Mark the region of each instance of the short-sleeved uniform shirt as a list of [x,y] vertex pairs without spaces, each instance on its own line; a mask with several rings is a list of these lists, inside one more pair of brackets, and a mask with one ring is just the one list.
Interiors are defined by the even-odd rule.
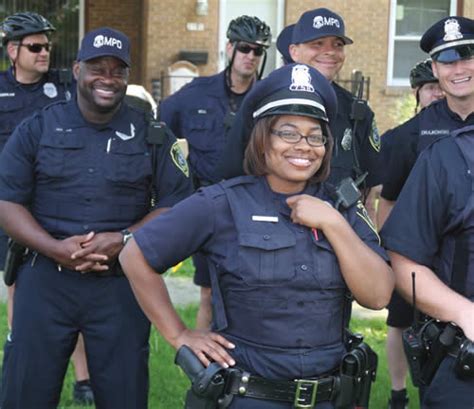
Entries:
[[72,83],[62,83],[59,78],[58,72],[54,70],[50,70],[38,83],[30,84],[20,84],[14,77],[12,69],[0,73],[0,153],[3,148],[8,138],[13,132],[15,128],[20,122],[48,104],[62,100],[67,100],[71,98],[72,88]]
[[439,101],[435,101],[412,118],[398,127],[392,130],[391,137],[393,141],[389,159],[384,175],[383,186],[381,196],[390,201],[395,201],[400,193],[421,151],[438,138],[447,135],[452,131],[474,123],[474,114],[469,115],[464,121],[460,116],[449,109],[446,98]]
[[[201,190],[172,209],[139,229],[134,236],[146,260],[157,272],[161,272],[199,250],[206,254],[210,264],[217,270],[212,283],[214,303],[213,325],[216,330],[231,338],[242,347],[259,348],[259,362],[267,362],[268,366],[246,361],[244,367],[252,369],[262,376],[305,376],[330,370],[339,362],[344,347],[341,340],[343,295],[346,288],[331,246],[321,231],[316,241],[311,229],[291,222],[290,210],[285,201],[288,196],[272,192],[264,178],[249,176],[227,181]],[[343,214],[347,221],[366,244],[376,252],[385,257],[376,232],[363,206],[359,204]],[[329,200],[322,185],[306,188],[305,193]],[[304,362],[311,357],[319,364],[305,366]],[[259,216],[272,215],[273,221],[260,221]],[[285,366],[275,365],[275,359],[284,358]],[[162,234],[171,228],[175,231],[172,236]],[[218,305],[219,294],[222,294],[223,305]],[[317,326],[322,330],[313,332],[313,326]],[[306,305],[305,315],[300,313]]]
[[422,152],[411,173],[396,203],[394,208],[382,229],[381,236],[385,247],[435,271],[445,283],[449,284],[451,277],[446,273],[452,271],[454,253],[450,246],[454,237],[464,229],[463,222],[465,208],[472,193],[472,177],[467,163],[453,137],[447,136],[438,140]]
[[147,126],[144,113],[122,104],[119,110],[108,124],[96,125],[87,122],[81,115],[75,99],[68,102],[59,102],[48,106],[20,124],[8,141],[0,157],[0,199],[27,206],[40,225],[54,237],[62,238],[91,231],[116,231],[127,227],[144,217],[150,210],[152,173],[155,173],[156,208],[172,206],[192,193],[192,185],[188,176],[186,165],[172,132],[167,133],[161,144],[156,146],[156,168],[152,169],[152,148],[145,140]]

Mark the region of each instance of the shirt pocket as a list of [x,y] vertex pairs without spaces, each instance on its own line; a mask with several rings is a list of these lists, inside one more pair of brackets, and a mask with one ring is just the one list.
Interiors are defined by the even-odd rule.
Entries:
[[114,139],[111,143],[109,152],[105,156],[103,163],[105,176],[107,180],[117,184],[135,184],[141,182],[145,182],[147,178],[151,178],[152,171],[151,166],[151,154],[146,145],[138,144],[131,141],[126,142],[120,141]]
[[186,120],[184,128],[185,135],[183,135],[196,150],[208,150],[208,148],[212,146],[216,137],[214,127],[215,129],[215,117],[209,113],[201,113],[197,110],[190,112]]
[[82,171],[84,158],[81,154],[85,146],[83,138],[78,135],[57,132],[45,135],[40,139],[37,161],[37,171],[53,178],[61,178],[70,177]]
[[315,245],[313,249],[313,256],[314,266],[313,273],[322,290],[323,289],[335,289],[344,288],[346,285],[339,267],[338,259],[330,243],[326,239],[322,238],[322,239],[315,241]]
[[22,114],[25,104],[25,102],[17,98],[9,97],[2,97],[0,100],[0,135],[5,135],[4,138],[6,138],[13,133],[15,127],[26,117]]
[[239,271],[244,282],[253,286],[279,286],[283,285],[295,277],[296,269],[294,261],[295,257],[296,238],[288,234],[273,234],[241,233],[239,236]]

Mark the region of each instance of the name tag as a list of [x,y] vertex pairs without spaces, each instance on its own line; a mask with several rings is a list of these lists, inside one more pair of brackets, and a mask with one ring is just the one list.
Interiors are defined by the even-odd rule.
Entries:
[[253,215],[252,217],[252,221],[265,222],[277,223],[279,221],[278,217],[274,216],[267,216]]

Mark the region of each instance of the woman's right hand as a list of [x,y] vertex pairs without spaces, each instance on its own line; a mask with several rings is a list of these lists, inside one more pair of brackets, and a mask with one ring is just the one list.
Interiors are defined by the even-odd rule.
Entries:
[[176,339],[175,346],[176,350],[180,348],[183,345],[187,345],[193,351],[203,364],[207,367],[212,362],[218,362],[222,367],[227,368],[235,365],[235,361],[226,350],[235,348],[235,345],[230,342],[220,335],[216,333],[204,330],[196,330],[184,329]]

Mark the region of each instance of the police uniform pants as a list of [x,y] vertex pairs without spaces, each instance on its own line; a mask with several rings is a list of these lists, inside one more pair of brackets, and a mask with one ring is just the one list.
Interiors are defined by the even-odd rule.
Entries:
[[136,302],[126,277],[99,277],[95,275],[85,275],[69,270],[58,271],[57,266],[49,259],[39,256],[32,268],[30,259],[21,267],[16,284],[11,342],[5,349],[1,398],[1,409],[48,409],[57,407],[68,362],[80,331],[84,337],[91,381],[97,409],[141,409],[147,407],[148,382],[148,343],[150,324]]
[[461,380],[457,378],[454,372],[454,358],[448,356],[441,364],[431,383],[426,389],[423,396],[422,409],[446,409],[450,408],[457,409],[474,409],[474,379],[466,380]]

